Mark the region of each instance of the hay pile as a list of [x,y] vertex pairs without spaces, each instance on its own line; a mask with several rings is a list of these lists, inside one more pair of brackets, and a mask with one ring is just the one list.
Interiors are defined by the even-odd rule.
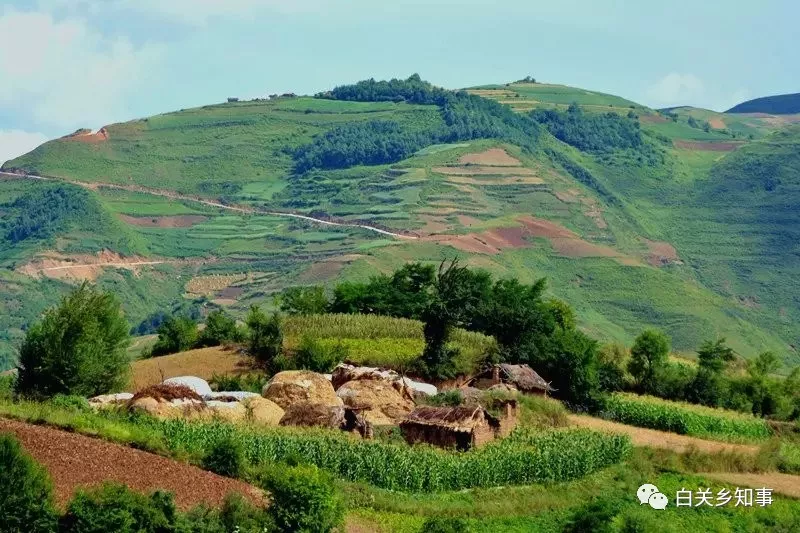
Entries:
[[319,403],[305,402],[301,401],[290,405],[286,410],[284,415],[280,421],[280,426],[318,427],[322,427],[334,429],[341,429],[345,423],[345,410],[343,406],[332,406]]
[[322,374],[306,371],[285,371],[277,374],[263,387],[262,396],[272,401],[285,410],[299,403],[306,403],[317,404],[330,407],[343,407],[342,400],[338,398],[332,385]]
[[347,407],[357,409],[366,421],[376,426],[385,425],[396,425],[414,410],[415,405],[412,401],[404,397],[394,388],[392,384],[387,382],[367,379],[348,382],[338,388],[337,395]]

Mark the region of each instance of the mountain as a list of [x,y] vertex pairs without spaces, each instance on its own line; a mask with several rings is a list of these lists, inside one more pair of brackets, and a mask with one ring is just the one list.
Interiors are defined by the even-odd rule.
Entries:
[[[272,294],[290,285],[361,279],[394,269],[401,261],[438,261],[458,254],[468,264],[528,282],[546,275],[551,293],[575,306],[583,328],[602,341],[628,342],[644,327],[657,326],[671,334],[675,349],[691,354],[703,340],[722,336],[746,358],[771,349],[789,366],[799,362],[800,302],[798,243],[797,129],[778,121],[685,108],[659,112],[616,96],[566,86],[526,82],[483,86],[455,92],[434,87],[416,77],[388,82],[368,81],[319,94],[217,104],[79,132],[47,143],[4,166],[0,181],[0,225],[0,351],[7,367],[26,326],[51,302],[81,279],[91,279],[120,296],[134,331],[147,334],[163,312],[201,313],[216,305],[241,314],[252,304],[270,302]],[[24,173],[50,180],[20,179]]]
[[727,113],[765,113],[777,115],[796,114],[800,113],[800,93],[788,94],[756,98],[739,104],[728,110]]

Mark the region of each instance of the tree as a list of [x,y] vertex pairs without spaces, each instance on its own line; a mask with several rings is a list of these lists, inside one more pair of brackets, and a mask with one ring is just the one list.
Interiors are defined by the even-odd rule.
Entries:
[[324,287],[320,286],[315,286],[299,287],[286,288],[279,298],[281,311],[285,312],[291,315],[304,315],[323,314],[328,310],[329,304]]
[[1,433],[0,438],[0,531],[11,533],[52,533],[56,532],[57,518],[52,493],[52,484],[45,469],[24,452],[16,439],[11,434]]
[[28,331],[20,349],[17,391],[24,395],[38,397],[51,397],[57,394],[91,396],[107,393],[123,386],[129,365],[129,359],[126,350],[129,340],[129,326],[123,316],[120,304],[113,295],[99,291],[85,283],[61,300],[60,304],[46,311],[41,321],[33,325]]
[[670,340],[664,333],[656,330],[649,329],[644,331],[635,339],[634,344],[630,351],[631,357],[627,368],[635,380],[640,391],[651,394],[657,390],[657,376],[667,362],[670,349]]
[[698,351],[698,364],[699,368],[695,380],[691,385],[686,397],[691,401],[714,407],[719,406],[725,396],[729,385],[722,375],[726,363],[735,360],[734,351],[725,344],[725,339],[720,339],[714,342],[710,341],[705,341]]
[[458,353],[447,346],[452,329],[462,323],[463,319],[473,313],[478,302],[479,294],[474,274],[465,267],[460,266],[457,259],[453,259],[446,268],[444,261],[440,264],[435,282],[431,301],[423,313],[425,346],[420,363],[424,374],[432,378],[449,378],[454,374],[454,358]]
[[235,319],[229,316],[221,309],[210,312],[206,320],[206,326],[200,334],[198,344],[201,346],[216,346],[227,343],[234,342],[239,342],[243,340],[243,335],[241,331],[237,326]]
[[194,348],[198,341],[198,331],[197,324],[188,317],[180,316],[167,318],[158,328],[158,339],[153,347],[151,352],[153,356],[158,356],[182,352]]
[[262,363],[269,364],[282,352],[283,339],[282,322],[281,317],[277,312],[268,317],[259,307],[254,305],[246,318],[246,323],[249,330],[249,353]]
[[[778,384],[769,376],[779,368],[779,360],[774,353],[768,351],[762,353],[754,360],[748,362],[748,374],[747,391],[752,403],[752,411],[753,415],[765,416],[775,414],[778,410],[780,403],[788,403],[789,399],[782,395]],[[787,404],[785,410],[792,410]]]

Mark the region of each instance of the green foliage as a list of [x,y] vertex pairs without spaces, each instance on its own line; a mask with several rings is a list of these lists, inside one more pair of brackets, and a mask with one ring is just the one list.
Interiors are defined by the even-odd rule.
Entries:
[[12,375],[0,375],[0,401],[8,401],[12,399],[14,395],[14,391],[16,387],[16,376]]
[[576,479],[624,459],[630,451],[630,442],[626,436],[603,434],[585,430],[527,431],[520,429],[507,438],[466,453],[444,451],[430,448],[388,444],[376,441],[353,440],[347,436],[326,430],[292,432],[285,429],[252,429],[217,423],[196,423],[177,420],[161,421],[144,419],[141,424],[148,424],[162,434],[169,449],[179,453],[202,454],[220,440],[234,438],[243,444],[248,461],[255,467],[286,461],[293,457],[302,457],[305,463],[312,464],[346,480],[367,482],[378,487],[405,492],[434,492],[481,487],[494,487]]
[[643,392],[652,394],[658,388],[658,376],[668,359],[670,348],[670,340],[664,333],[656,330],[644,330],[636,339],[630,351],[631,356],[628,366],[628,370],[636,381],[638,388]]
[[771,432],[766,422],[762,419],[726,410],[716,409],[678,402],[672,402],[652,397],[618,393],[610,396],[605,402],[604,415],[609,419],[631,425],[693,436],[733,440],[758,440],[768,438]]
[[217,442],[214,445],[203,458],[202,465],[203,469],[211,471],[223,476],[234,478],[240,477],[244,471],[246,461],[241,443],[233,439],[228,439]]
[[563,529],[563,533],[581,533],[585,532],[600,533],[610,533],[615,530],[612,528],[612,521],[619,511],[619,503],[611,499],[596,498],[578,508]]
[[122,386],[125,382],[129,361],[126,353],[129,327],[122,315],[119,302],[111,294],[101,292],[84,283],[61,301],[59,305],[46,311],[43,319],[30,328],[20,349],[19,370],[17,390],[24,395],[39,397],[50,397],[56,394],[72,394],[91,396],[107,393]]
[[45,470],[23,451],[17,440],[10,434],[0,433],[0,531],[11,533],[52,533],[56,532],[57,518],[52,495],[52,484]]
[[90,227],[92,221],[97,219],[100,208],[96,201],[87,191],[78,187],[63,185],[45,185],[20,197],[9,206],[14,211],[19,213],[16,218],[9,221],[5,226],[5,239],[14,244],[31,239],[48,239],[78,224]]
[[470,530],[465,520],[460,518],[446,517],[434,517],[426,519],[419,533],[468,533]]
[[441,406],[456,407],[462,404],[464,399],[460,391],[455,389],[438,392],[436,395],[425,397],[424,401],[427,405],[436,406]]
[[206,326],[200,333],[197,345],[202,346],[216,346],[230,343],[241,342],[244,338],[243,332],[238,327],[235,320],[222,310],[217,310],[210,312],[206,319]]
[[734,360],[734,351],[725,344],[725,339],[720,339],[715,342],[706,341],[698,351],[698,357],[699,369],[695,379],[687,391],[687,399],[693,402],[713,407],[720,406],[727,393],[728,385],[722,374],[726,363]]
[[269,491],[271,498],[269,511],[280,531],[314,533],[326,533],[332,531],[343,523],[344,515],[344,508],[331,478],[324,472],[313,466],[299,466],[273,469],[267,473],[266,478],[263,482],[264,488]]
[[77,412],[88,412],[91,408],[86,397],[75,395],[68,395],[58,394],[49,399],[48,403],[55,407],[69,410]]
[[217,391],[244,391],[257,393],[261,393],[264,385],[268,382],[267,376],[261,373],[252,373],[248,374],[224,374],[222,375],[214,374],[209,381],[210,386]]
[[107,483],[98,488],[78,491],[68,506],[66,513],[61,520],[60,530],[66,533],[105,533],[113,531],[120,533],[164,533],[177,532],[179,518],[171,493],[155,492],[148,496],[137,493],[120,484]]
[[159,356],[176,353],[188,350],[196,346],[199,337],[197,324],[189,318],[184,316],[168,317],[158,328],[158,339],[153,347],[151,352],[153,356]]
[[336,365],[344,361],[348,358],[348,351],[344,344],[340,343],[333,345],[326,345],[322,343],[310,336],[303,337],[294,357],[294,362],[299,369],[304,369],[319,373],[330,373]]
[[611,112],[604,114],[585,114],[579,106],[573,102],[565,112],[554,110],[537,109],[531,112],[530,116],[536,121],[543,125],[558,139],[583,151],[594,152],[600,152],[624,149],[640,149],[644,146],[638,121]]
[[264,364],[270,364],[282,351],[283,341],[282,318],[277,312],[268,317],[258,306],[252,306],[246,318],[246,322],[249,332],[249,350],[251,355]]
[[310,286],[302,287],[299,286],[286,288],[280,295],[280,310],[290,315],[309,315],[322,314],[327,311],[329,304],[324,287],[320,286]]

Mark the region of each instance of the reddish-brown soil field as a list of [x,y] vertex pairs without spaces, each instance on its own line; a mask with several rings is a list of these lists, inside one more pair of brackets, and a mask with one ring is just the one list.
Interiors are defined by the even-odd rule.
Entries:
[[12,433],[17,437],[25,450],[48,470],[53,480],[57,504],[63,507],[71,498],[76,489],[95,486],[107,481],[122,483],[139,492],[148,493],[158,489],[174,492],[177,506],[184,511],[200,504],[219,507],[228,493],[238,492],[255,504],[263,505],[266,501],[264,492],[243,482],[223,477],[164,457],[101,440],[42,426],[36,426],[12,420],[0,419],[0,431]]
[[474,176],[483,175],[487,176],[496,175],[534,175],[535,171],[531,169],[520,167],[478,166],[453,166],[451,167],[434,167],[432,170],[437,173],[446,175],[465,176]]
[[716,117],[708,120],[708,122],[711,128],[716,129],[722,129],[726,128],[726,125],[722,118]]
[[744,142],[706,142],[682,140],[675,140],[673,143],[676,148],[694,151],[713,151],[726,152],[733,151],[740,147]]
[[166,216],[156,217],[136,217],[122,214],[118,217],[125,223],[140,227],[161,228],[182,228],[191,227],[206,221],[208,217],[200,215]]
[[521,162],[508,154],[505,150],[498,148],[493,148],[483,152],[466,154],[459,159],[459,163],[464,164],[495,166],[510,166],[512,167],[521,166]]
[[673,246],[667,242],[651,241],[647,240],[646,243],[650,253],[648,257],[648,263],[654,266],[660,266],[680,260],[677,252]]

